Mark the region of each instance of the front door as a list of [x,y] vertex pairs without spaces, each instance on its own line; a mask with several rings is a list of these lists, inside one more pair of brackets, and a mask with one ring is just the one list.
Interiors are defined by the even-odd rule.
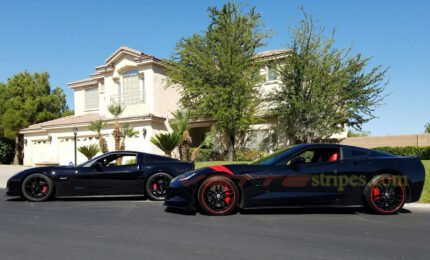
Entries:
[[78,168],[76,172],[71,176],[70,180],[73,186],[74,192],[78,195],[121,195],[138,194],[143,193],[143,189],[139,189],[138,180],[141,171],[138,162],[137,155],[133,153],[127,154],[121,153],[123,154],[110,154],[97,160],[90,166]]
[[271,186],[272,206],[303,205],[314,205],[331,203],[335,201],[339,193],[336,184],[339,166],[340,152],[338,148],[312,148],[301,152],[290,160],[286,161],[274,166]]

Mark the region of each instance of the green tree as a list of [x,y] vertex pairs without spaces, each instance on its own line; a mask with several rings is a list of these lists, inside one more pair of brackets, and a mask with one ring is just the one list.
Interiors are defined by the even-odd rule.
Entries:
[[90,123],[89,128],[92,131],[96,133],[99,139],[99,144],[100,150],[104,153],[108,152],[108,148],[106,139],[104,137],[101,132],[102,128],[105,127],[106,123],[101,120],[97,120]]
[[347,136],[348,137],[365,137],[369,136],[370,132],[357,131],[349,130],[348,129]]
[[15,75],[8,79],[6,84],[0,84],[0,134],[6,138],[15,139],[15,155],[14,164],[22,164],[23,156],[22,150],[23,148],[23,136],[19,134],[19,130],[27,127],[30,125],[58,118],[70,113],[66,101],[65,95],[62,89],[58,88],[51,90],[48,73],[36,73],[32,74],[28,72],[23,72]]
[[254,57],[257,48],[262,46],[267,33],[262,30],[260,14],[252,7],[246,14],[235,2],[230,2],[223,5],[220,9],[213,7],[208,9],[210,22],[208,28],[201,34],[195,34],[188,38],[181,40],[177,43],[174,56],[168,61],[170,65],[167,70],[170,81],[170,85],[178,88],[181,94],[181,104],[192,113],[192,117],[216,119],[215,128],[226,137],[229,159],[233,160],[237,142],[242,138],[250,125],[256,121],[255,114],[258,92],[255,86],[262,79],[257,76],[261,65]]
[[180,142],[181,138],[182,137],[175,132],[171,132],[173,133],[161,133],[154,136],[150,139],[151,142],[162,150],[167,156],[171,157],[172,155],[172,151],[177,147]]
[[115,122],[114,129],[112,133],[114,137],[115,145],[115,149],[116,151],[120,150],[120,146],[121,138],[122,135],[120,130],[119,117],[124,111],[126,107],[118,103],[114,103],[108,106],[108,111],[114,116],[115,120]]
[[327,36],[324,28],[315,26],[313,19],[303,11],[304,15],[298,26],[290,31],[291,42],[289,46],[292,50],[291,55],[280,64],[279,69],[283,85],[270,95],[274,114],[278,116],[286,129],[286,133],[293,142],[315,142],[329,137],[334,133],[340,132],[347,126],[360,130],[362,124],[374,118],[373,112],[383,99],[385,69],[380,66],[369,67],[370,58],[362,58],[361,54],[351,55],[351,49],[338,49],[334,47],[334,32]]
[[132,127],[127,123],[126,123],[121,126],[122,139],[120,147],[120,150],[125,150],[125,142],[126,138],[131,138],[137,136],[139,132]]
[[430,133],[430,123],[428,123],[425,125],[425,129],[424,133]]
[[89,160],[95,156],[100,150],[97,144],[91,144],[87,146],[82,146],[78,148],[78,151],[82,154]]

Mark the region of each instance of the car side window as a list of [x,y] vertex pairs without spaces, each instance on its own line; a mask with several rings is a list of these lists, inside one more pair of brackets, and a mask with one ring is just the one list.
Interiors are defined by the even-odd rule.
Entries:
[[137,155],[135,154],[119,154],[117,155],[111,155],[100,159],[95,163],[99,163],[102,167],[115,167],[127,165],[137,165]]
[[361,157],[368,155],[368,152],[362,150],[351,148],[343,148],[343,158],[346,159],[352,158]]
[[[297,155],[292,159],[287,162],[287,165],[291,165],[291,163],[299,162],[299,164],[304,164],[306,165],[323,163],[332,162],[338,161],[340,158],[340,150],[337,148],[316,148],[314,149],[310,149],[303,152]],[[299,157],[303,158],[301,160],[297,160],[297,158],[301,158]]]

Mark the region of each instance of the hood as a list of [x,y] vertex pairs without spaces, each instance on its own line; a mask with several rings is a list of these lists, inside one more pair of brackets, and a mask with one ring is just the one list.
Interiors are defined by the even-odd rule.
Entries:
[[210,166],[206,168],[205,167],[206,171],[217,172],[224,172],[230,174],[237,175],[250,173],[260,171],[264,169],[267,169],[267,166],[265,165],[241,164],[227,164],[225,165],[218,165]]

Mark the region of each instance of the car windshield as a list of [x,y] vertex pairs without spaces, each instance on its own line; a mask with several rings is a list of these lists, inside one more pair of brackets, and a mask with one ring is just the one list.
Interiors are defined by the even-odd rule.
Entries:
[[75,167],[89,167],[92,163],[93,162],[99,159],[104,156],[106,155],[104,154],[100,154],[102,155],[99,155],[93,158],[78,165]]
[[273,153],[261,159],[252,162],[252,164],[257,165],[271,165],[277,162],[281,158],[283,158],[287,156],[296,152],[299,147],[298,145],[294,145],[286,148]]

